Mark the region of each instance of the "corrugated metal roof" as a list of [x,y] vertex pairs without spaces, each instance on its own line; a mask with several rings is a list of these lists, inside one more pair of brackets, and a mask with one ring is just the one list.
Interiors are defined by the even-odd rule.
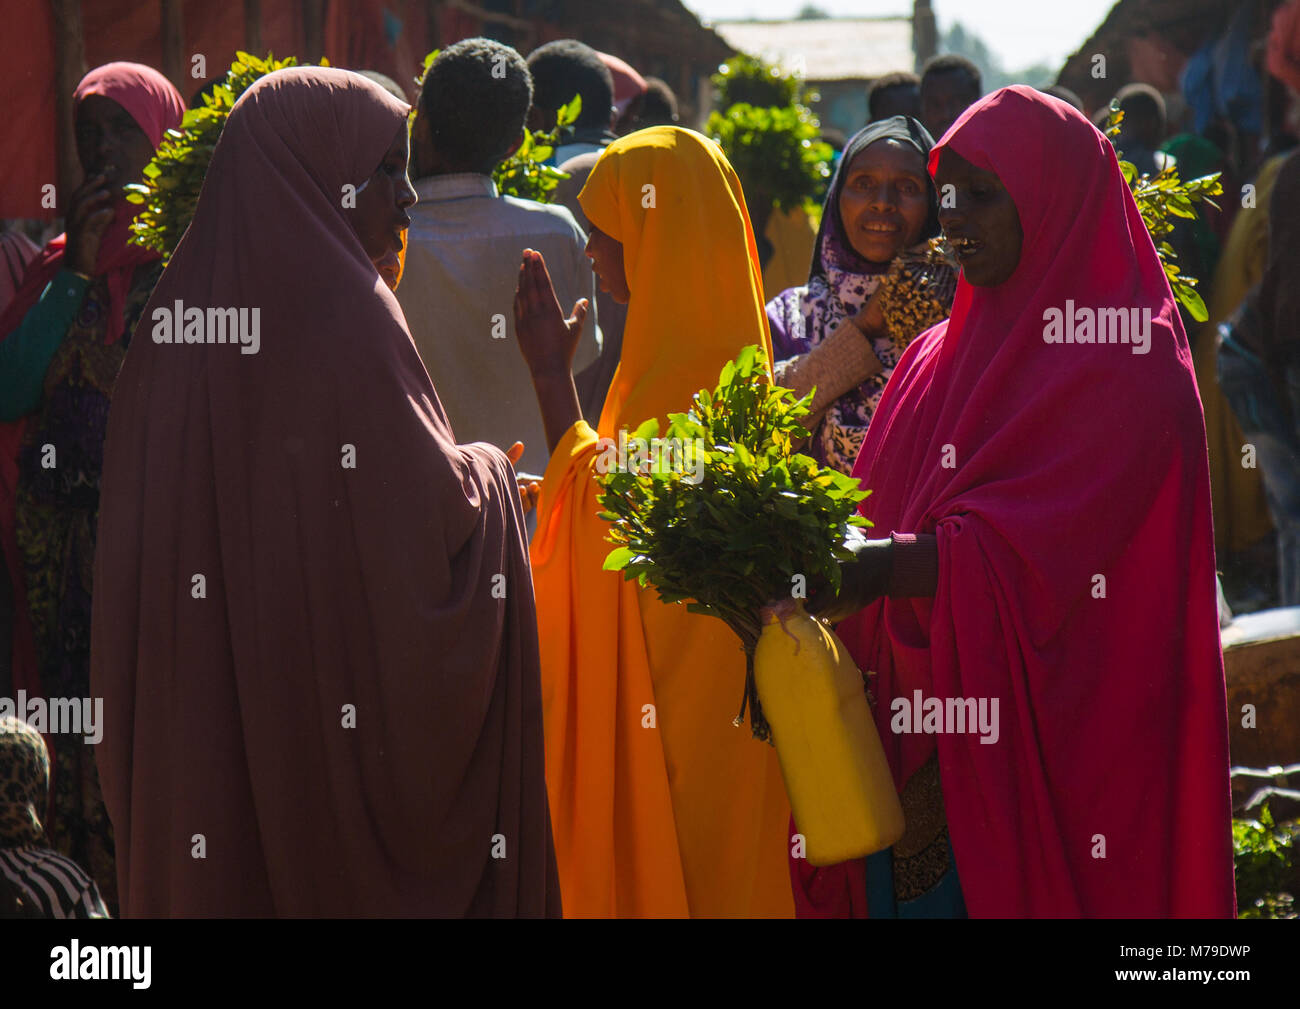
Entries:
[[911,19],[907,17],[886,18],[789,20],[785,21],[718,21],[713,24],[714,30],[729,44],[741,51],[777,63],[786,73],[799,73],[811,81],[857,79],[868,80],[893,71],[911,71],[914,66]]

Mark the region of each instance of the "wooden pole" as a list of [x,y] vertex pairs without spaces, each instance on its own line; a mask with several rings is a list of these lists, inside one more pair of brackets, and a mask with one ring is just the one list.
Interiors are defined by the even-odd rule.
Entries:
[[936,54],[938,41],[936,20],[930,0],[915,0],[912,21],[915,70],[919,72],[926,61]]
[[186,98],[193,89],[194,83],[189,76],[190,63],[185,48],[183,20],[183,0],[160,0],[162,57],[163,72]]
[[441,17],[443,5],[441,0],[425,0],[426,36],[426,46],[421,58],[427,53],[441,48]]
[[325,5],[323,0],[302,0],[302,6],[304,37],[304,60],[309,63],[318,64],[323,54],[324,44]]
[[76,148],[73,97],[76,87],[86,70],[80,0],[51,0],[54,22],[56,65],[55,63],[57,208],[59,215],[66,213],[67,199],[81,180],[82,170]]
[[245,43],[248,51],[259,57],[265,55],[262,38],[262,24],[260,0],[244,0],[243,7],[244,11]]

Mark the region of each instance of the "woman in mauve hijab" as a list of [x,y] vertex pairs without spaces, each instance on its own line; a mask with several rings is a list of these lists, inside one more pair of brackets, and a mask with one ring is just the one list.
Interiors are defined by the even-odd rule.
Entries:
[[[507,455],[487,445],[458,446],[378,263],[399,249],[413,195],[406,177],[406,106],[360,75],[334,69],[292,68],[266,75],[237,101],[216,147],[196,212],[147,308],[118,385],[107,441],[92,655],[93,687],[105,700],[105,731],[98,753],[104,792],[117,837],[122,912],[129,916],[545,916],[561,911],[545,789],[536,621],[520,499]],[[259,338],[230,343],[165,342],[164,318],[176,307],[259,312]]]
[[799,911],[807,915],[1030,917],[1228,917],[1234,913],[1225,685],[1219,644],[1205,430],[1185,334],[1158,257],[1106,139],[1070,105],[1019,85],[995,92],[967,110],[933,149],[929,165],[940,192],[953,194],[938,217],[963,269],[950,319],[925,332],[902,356],[871,422],[853,474],[872,492],[861,508],[884,539],[863,541],[838,598],[813,607],[832,620],[863,672],[906,815],[907,834],[889,851],[831,868],[792,865]]

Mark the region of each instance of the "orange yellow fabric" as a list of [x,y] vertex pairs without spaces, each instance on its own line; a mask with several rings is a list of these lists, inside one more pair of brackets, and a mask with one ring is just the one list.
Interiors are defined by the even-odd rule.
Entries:
[[763,233],[774,249],[762,274],[764,294],[768,301],[790,288],[802,286],[807,283],[816,244],[818,223],[810,218],[803,208],[797,207],[787,212],[773,207]]
[[540,630],[548,792],[566,916],[793,916],[787,863],[788,807],[775,750],[731,724],[742,698],[745,664],[739,641],[723,622],[660,603],[654,593],[601,568],[609,550],[594,474],[598,440],[648,419],[687,409],[695,391],[715,385],[722,366],[749,343],[770,348],[756,249],[739,182],[717,145],[698,134],[671,126],[632,133],[607,147],[578,198],[592,224],[621,242],[630,296],[621,360],[596,431],[580,421],[560,441],[545,475],[531,555]]
[[1216,326],[1234,312],[1251,288],[1262,279],[1268,252],[1268,204],[1276,174],[1285,154],[1265,162],[1256,178],[1255,206],[1238,211],[1214,275],[1207,300],[1208,320],[1200,325],[1193,352],[1193,362],[1205,417],[1209,458],[1216,555],[1221,558],[1251,545],[1272,530],[1259,469],[1241,466],[1244,439],[1233,412],[1218,387],[1216,355]]
[[400,237],[401,237],[402,246],[399,252],[399,268],[396,280],[395,287],[399,286],[404,272],[405,262],[408,245],[407,237],[409,229],[402,229]]

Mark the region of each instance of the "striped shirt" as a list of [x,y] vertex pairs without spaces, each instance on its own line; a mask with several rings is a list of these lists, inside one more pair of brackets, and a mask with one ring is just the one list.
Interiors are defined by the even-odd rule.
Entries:
[[61,919],[76,918],[109,918],[108,913],[96,884],[74,861],[50,849],[32,846],[0,848],[0,871],[41,917]]

